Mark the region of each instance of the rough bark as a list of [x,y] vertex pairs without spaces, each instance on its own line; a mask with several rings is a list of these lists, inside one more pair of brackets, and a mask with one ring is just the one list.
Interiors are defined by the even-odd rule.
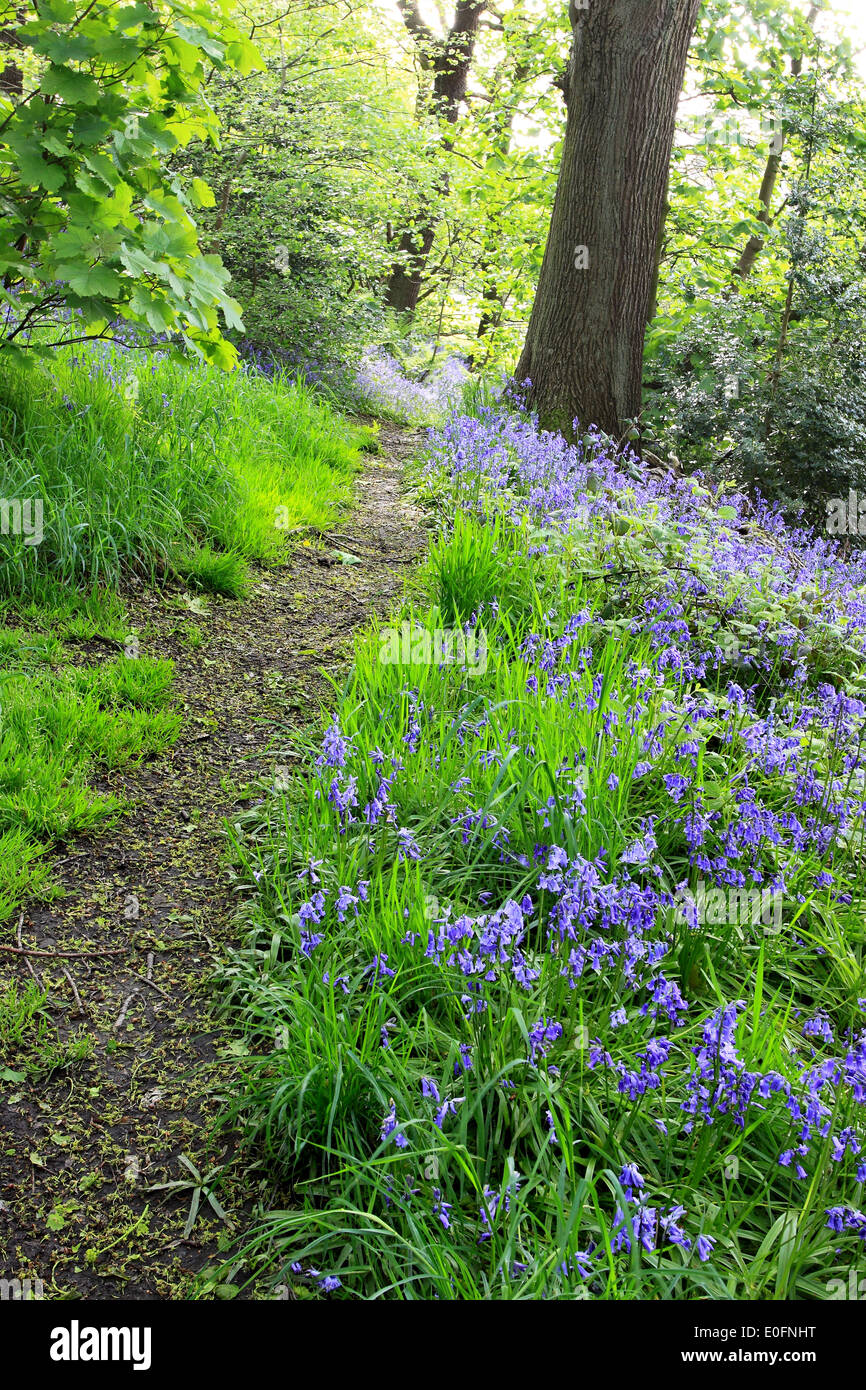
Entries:
[[[465,99],[477,32],[487,0],[458,0],[453,26],[444,40],[439,39],[422,20],[415,0],[397,0],[407,30],[414,39],[422,68],[433,73],[429,110],[434,116],[451,126],[457,123],[461,103]],[[411,313],[416,308],[421,290],[427,261],[435,238],[436,221],[431,202],[422,198],[410,225],[402,232],[397,245],[398,256],[391,270],[385,296],[387,306],[397,311]],[[443,178],[437,191],[441,194],[447,193],[447,180]],[[442,148],[447,151],[452,143],[446,136]]]
[[[563,155],[550,230],[526,340],[516,374],[518,381],[530,380],[529,403],[538,410],[543,424],[571,435],[575,418],[583,429],[593,422],[611,434],[620,434],[622,422],[640,413],[644,335],[661,229],[677,105],[700,0],[591,0],[586,8],[571,0],[572,48],[562,86],[568,110]],[[583,259],[577,248],[586,248],[587,268],[576,268]]]

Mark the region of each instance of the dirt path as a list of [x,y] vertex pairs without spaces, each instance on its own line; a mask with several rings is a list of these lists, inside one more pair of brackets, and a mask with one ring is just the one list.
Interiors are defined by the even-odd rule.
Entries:
[[[171,657],[176,667],[175,691],[184,711],[184,732],[170,754],[102,783],[134,804],[113,833],[60,848],[58,874],[67,896],[50,905],[33,905],[22,921],[20,941],[43,951],[88,952],[85,958],[0,957],[0,988],[14,974],[22,985],[33,975],[49,989],[53,1020],[63,1041],[82,1038],[83,1061],[32,1077],[0,1067],[0,1278],[41,1279],[46,1298],[186,1298],[196,1273],[216,1260],[227,1228],[204,1198],[192,1229],[184,1233],[195,1186],[152,1192],[155,1184],[194,1180],[181,1154],[203,1175],[219,1167],[218,1200],[240,1227],[254,1194],[238,1162],[208,1136],[221,1089],[231,1080],[231,1038],[212,1025],[206,978],[233,938],[233,905],[221,823],[261,795],[261,781],[293,756],[284,749],[292,731],[315,717],[330,688],[324,673],[344,670],[356,630],[375,611],[386,613],[426,540],[419,517],[401,496],[402,463],[417,444],[417,436],[383,425],[381,452],[358,483],[359,508],[339,530],[297,550],[287,568],[257,573],[254,594],[243,603],[208,596],[203,613],[178,590],[166,595],[144,590],[130,600],[131,626],[138,629],[141,655]],[[358,556],[359,564],[339,561],[337,549]]]

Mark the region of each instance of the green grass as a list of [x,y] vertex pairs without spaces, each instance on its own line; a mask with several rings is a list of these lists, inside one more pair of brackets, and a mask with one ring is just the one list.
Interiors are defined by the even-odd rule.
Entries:
[[54,843],[113,824],[122,810],[122,802],[113,795],[96,792],[88,782],[95,767],[121,768],[170,747],[179,734],[181,719],[169,703],[172,674],[171,662],[118,656],[95,667],[58,666],[65,653],[58,640],[21,629],[0,628],[0,896],[0,921],[7,921],[30,898],[52,891],[44,851]]
[[[26,631],[34,628],[41,632],[43,640],[49,637],[82,643],[98,638],[123,645],[128,635],[128,619],[125,604],[114,590],[95,585],[78,589],[69,587],[50,575],[42,573],[36,577],[26,593],[19,593],[0,601],[0,617],[21,625],[19,638]],[[12,640],[8,629],[4,641]]]
[[[125,606],[114,591],[97,587],[77,591],[44,574],[39,576],[29,594],[3,600],[0,610],[0,660],[0,922],[6,922],[32,898],[50,896],[55,892],[45,852],[60,840],[112,824],[123,809],[119,799],[93,792],[88,782],[95,767],[119,767],[164,750],[178,736],[179,718],[168,706],[171,677],[170,663],[131,660],[124,653],[130,630]],[[75,666],[74,654],[94,639],[118,649],[118,655],[98,666]]]
[[229,375],[208,366],[104,346],[58,356],[49,368],[37,363],[28,371],[0,364],[0,496],[8,501],[42,500],[42,542],[31,546],[24,535],[0,535],[0,597],[37,594],[46,577],[70,586],[117,585],[125,571],[140,573],[151,579],[175,571],[201,586],[239,597],[245,590],[248,561],[276,562],[284,555],[292,533],[310,526],[327,527],[348,508],[361,449],[376,443],[373,431],[352,426],[301,383],[281,376],[272,381],[243,369]]
[[18,981],[10,980],[5,987],[0,987],[0,1076],[7,1082],[19,1083],[29,1077],[45,1076],[62,1068],[73,1067],[92,1056],[94,1048],[93,1038],[80,1028],[75,1035],[61,1039],[53,1022],[50,1009],[49,991],[32,980]]

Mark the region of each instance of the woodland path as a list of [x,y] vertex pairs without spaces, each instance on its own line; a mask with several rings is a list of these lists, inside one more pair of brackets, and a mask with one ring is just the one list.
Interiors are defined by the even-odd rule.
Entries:
[[[32,1077],[0,1070],[0,1278],[41,1279],[45,1298],[162,1299],[190,1297],[197,1273],[217,1261],[228,1230],[203,1198],[197,1220],[184,1235],[193,1188],[149,1192],[155,1185],[191,1178],[181,1154],[202,1174],[221,1168],[215,1192],[238,1231],[256,1194],[259,1177],[210,1132],[232,1070],[232,1036],[213,1021],[208,977],[237,935],[223,824],[261,796],[277,767],[293,764],[292,734],[315,719],[331,690],[327,676],[339,676],[351,659],[354,634],[375,613],[387,613],[426,542],[423,518],[403,496],[402,467],[419,436],[383,423],[380,455],[369,457],[356,487],[358,506],[337,529],[296,547],[286,567],[256,571],[254,589],[245,601],[139,588],[125,595],[142,656],[170,657],[175,665],[174,695],[184,714],[183,730],[173,750],[139,767],[93,782],[132,803],[113,831],[59,848],[56,873],[66,895],[50,904],[32,904],[20,923],[19,942],[42,952],[85,952],[84,956],[0,956],[0,988],[14,975],[22,986],[32,975],[48,988],[52,1019],[61,1038],[90,1035],[93,1054],[73,1067]],[[85,659],[94,662],[110,658],[104,647],[92,643]],[[189,624],[200,628],[204,640],[191,647]],[[339,559],[339,551],[357,556],[357,564]]]

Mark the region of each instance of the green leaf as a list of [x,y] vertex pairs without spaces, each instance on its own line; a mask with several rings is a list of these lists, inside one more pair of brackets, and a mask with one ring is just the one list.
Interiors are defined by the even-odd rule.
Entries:
[[150,327],[157,332],[163,332],[173,328],[175,321],[175,315],[170,305],[150,294],[142,287],[137,287],[132,297],[131,308],[137,316],[145,318]]
[[196,177],[191,180],[191,195],[195,206],[200,207],[211,207],[215,206],[215,197],[213,192],[207,183],[201,179]]
[[92,152],[84,155],[84,160],[87,167],[99,176],[111,190],[119,181],[119,172],[116,166],[106,153],[98,152]]
[[254,70],[265,70],[265,62],[253,43],[243,37],[229,43],[226,54],[228,60],[244,77]]
[[92,40],[82,33],[59,33],[55,31],[50,31],[37,39],[32,46],[35,52],[42,54],[49,58],[53,64],[62,67],[70,63],[85,60],[92,56],[95,51]]
[[138,276],[158,273],[159,263],[141,247],[124,243],[120,250],[120,258],[125,268],[130,274]]
[[67,181],[66,171],[63,166],[47,162],[39,155],[33,155],[29,151],[20,155],[18,163],[21,176],[25,183],[44,187],[50,192],[57,192]]
[[42,90],[49,94],[60,96],[66,104],[80,104],[96,103],[99,97],[99,89],[97,83],[86,74],[72,69],[51,65],[42,81]]
[[103,265],[99,264],[82,268],[71,265],[58,267],[58,277],[65,279],[76,294],[84,296],[110,296],[118,292],[122,284],[121,277],[114,271]]

